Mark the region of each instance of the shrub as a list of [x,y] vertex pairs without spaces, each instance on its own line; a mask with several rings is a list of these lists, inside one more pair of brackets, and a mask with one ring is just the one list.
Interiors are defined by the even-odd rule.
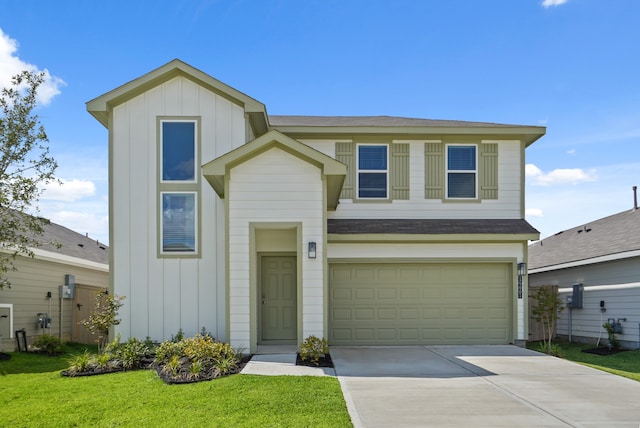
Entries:
[[614,332],[614,326],[607,322],[603,324],[603,326],[607,332],[608,336],[608,347],[611,349],[616,349],[620,348],[621,345],[619,340]]
[[45,353],[49,355],[56,355],[60,354],[64,352],[64,346],[62,342],[58,337],[51,335],[47,334],[43,334],[34,341],[33,346],[40,352]]
[[109,328],[120,323],[121,319],[117,318],[119,308],[123,306],[124,296],[109,295],[107,288],[96,293],[95,306],[94,311],[90,313],[88,320],[84,320],[79,322],[89,330],[92,335],[98,335],[97,340],[99,352],[103,352],[107,346]]
[[557,344],[551,343],[551,344],[545,341],[541,341],[539,344],[538,351],[549,355],[562,358],[563,357],[564,357],[561,346]]
[[240,354],[228,344],[216,341],[209,335],[198,335],[194,337],[184,338],[178,342],[172,341],[166,341],[160,344],[156,350],[155,365],[159,373],[168,382],[192,381],[209,379],[237,372],[239,366]]
[[300,349],[300,357],[302,361],[309,360],[316,365],[319,365],[319,359],[325,357],[329,352],[329,346],[328,341],[324,338],[321,339],[313,335],[306,338],[303,342]]
[[93,360],[93,355],[88,351],[86,350],[81,354],[73,356],[68,359],[69,365],[67,372],[72,375],[89,372],[91,368]]

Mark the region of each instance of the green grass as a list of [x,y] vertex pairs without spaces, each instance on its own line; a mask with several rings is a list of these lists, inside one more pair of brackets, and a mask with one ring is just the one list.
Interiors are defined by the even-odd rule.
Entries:
[[[588,344],[561,342],[553,342],[560,346],[562,358],[614,374],[635,380],[640,382],[640,351],[636,350],[631,350],[611,355],[603,356],[581,352],[584,349],[594,348],[594,345]],[[538,342],[528,344],[529,349],[538,350]]]
[[338,381],[334,377],[275,376],[235,375],[206,382],[178,385],[167,385],[159,379],[154,371],[144,370],[87,377],[67,378],[60,375],[59,370],[66,368],[66,357],[48,357],[39,355],[12,353],[12,360],[0,362],[0,373],[8,373],[0,377],[0,421],[7,426],[50,427],[92,426],[99,427],[129,426],[142,427],[202,427],[254,427],[258,426],[281,427],[351,427],[350,420]]

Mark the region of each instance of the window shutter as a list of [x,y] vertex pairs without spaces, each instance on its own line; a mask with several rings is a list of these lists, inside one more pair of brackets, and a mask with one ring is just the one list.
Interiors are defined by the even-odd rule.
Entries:
[[440,143],[425,143],[425,199],[444,199],[444,182],[445,178],[444,151],[444,144]]
[[391,154],[390,177],[391,194],[390,195],[391,199],[398,200],[409,200],[409,173],[410,145],[406,143],[399,144],[390,144]]
[[336,160],[337,160],[343,163],[347,166],[347,173],[340,196],[340,199],[355,199],[355,173],[356,169],[355,166],[354,143],[346,142],[338,142],[335,147],[336,155]]
[[494,143],[484,143],[479,145],[480,156],[479,157],[479,172],[480,194],[480,199],[498,199],[498,144]]

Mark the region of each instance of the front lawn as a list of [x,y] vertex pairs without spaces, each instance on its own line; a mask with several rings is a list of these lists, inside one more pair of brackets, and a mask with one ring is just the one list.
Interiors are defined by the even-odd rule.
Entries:
[[[638,381],[640,381],[640,351],[636,350],[631,350],[611,355],[604,356],[581,352],[584,349],[594,348],[594,344],[588,344],[561,342],[553,342],[559,346],[562,358],[601,370]],[[529,343],[528,348],[538,351],[539,347],[538,343]]]
[[[351,423],[337,378],[328,377],[310,377],[235,375],[210,381],[179,385],[166,385],[151,369],[75,378],[61,377],[59,370],[64,358],[12,353],[12,360],[0,362],[0,395],[0,421],[7,426],[49,427],[54,426],[134,426],[138,427],[157,426],[169,427],[210,426],[245,426],[298,427],[303,426],[350,427]],[[54,371],[45,371],[39,368],[40,363],[50,368],[55,365]],[[15,363],[29,373],[16,373]],[[23,363],[28,359],[30,366],[25,369]]]

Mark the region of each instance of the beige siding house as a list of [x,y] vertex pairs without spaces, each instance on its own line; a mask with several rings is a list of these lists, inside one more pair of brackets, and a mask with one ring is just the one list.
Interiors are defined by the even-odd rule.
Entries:
[[527,339],[527,281],[517,271],[527,259],[527,243],[540,235],[524,219],[524,150],[546,132],[543,127],[391,117],[324,117],[267,115],[265,105],[177,59],[87,103],[87,109],[109,132],[110,164],[111,288],[127,298],[117,330],[124,337],[167,339],[180,330],[193,335],[203,328],[236,347],[255,353],[260,345],[299,345],[309,334],[327,338],[334,345],[477,344],[515,343]]
[[[46,226],[42,241],[59,243],[59,247],[47,244],[34,249],[34,257],[17,257],[14,263],[18,271],[9,272],[7,276],[11,283],[11,288],[0,289],[0,351],[13,351],[17,346],[16,338],[20,340],[20,346],[23,350],[23,336],[29,347],[37,337],[44,333],[56,336],[65,341],[73,341],[83,343],[93,343],[93,338],[88,333],[85,327],[79,326],[78,322],[87,318],[94,305],[96,292],[107,287],[109,283],[108,246],[56,224],[51,223]],[[62,294],[61,286],[70,285],[71,294]],[[24,334],[15,332],[24,330]]]

